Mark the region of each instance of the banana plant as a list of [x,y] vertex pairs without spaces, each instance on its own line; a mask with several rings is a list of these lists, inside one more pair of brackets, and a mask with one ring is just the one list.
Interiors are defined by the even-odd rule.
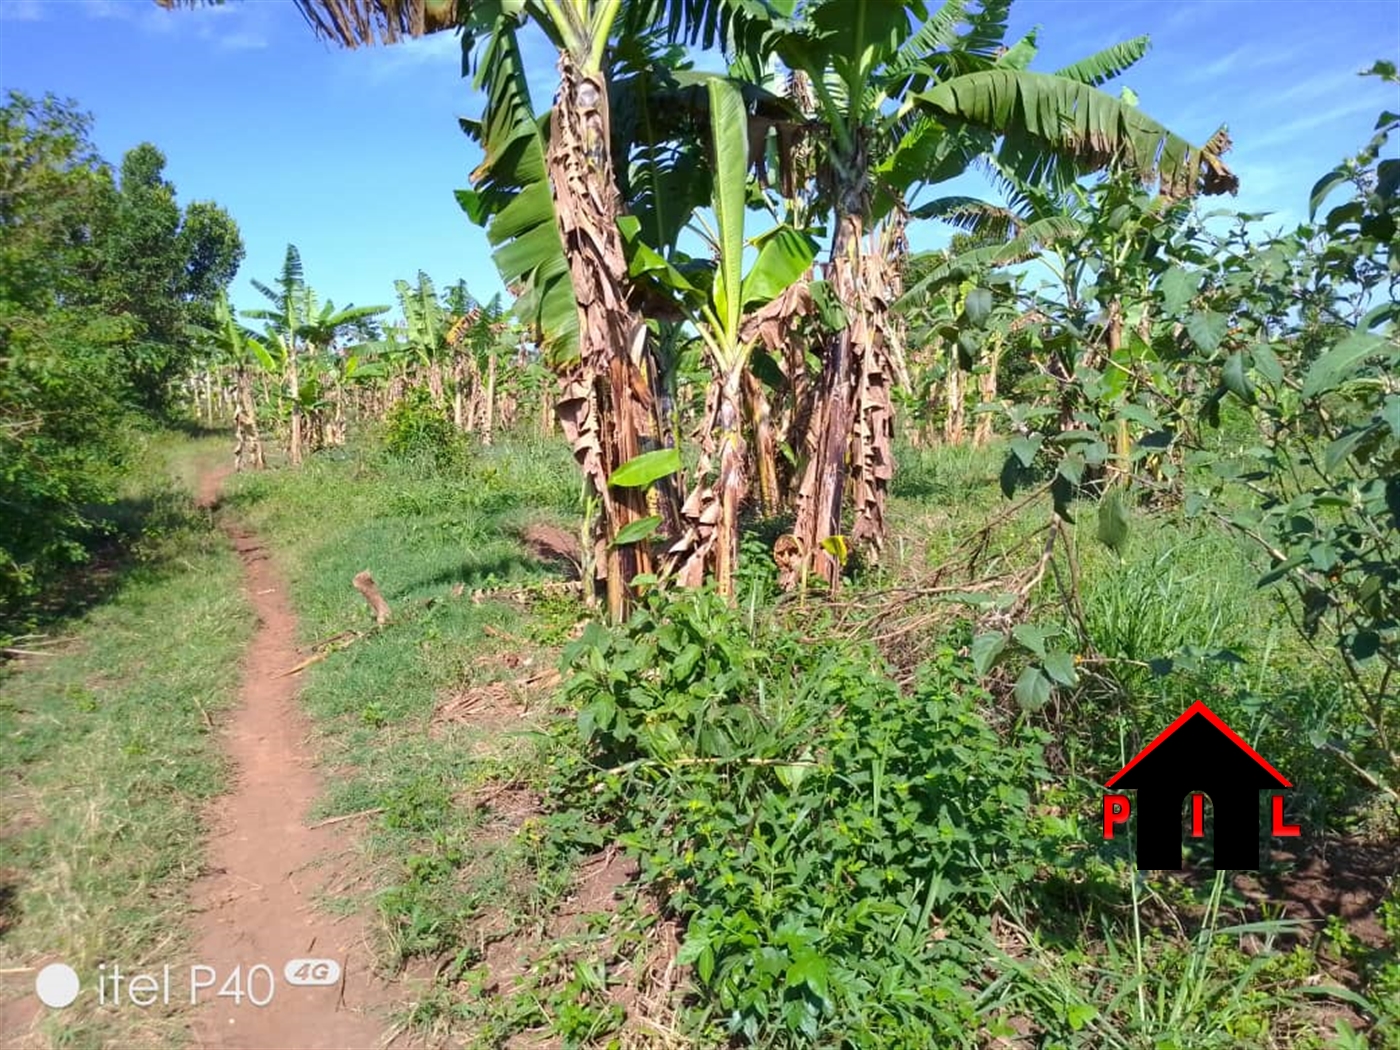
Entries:
[[[721,594],[732,598],[738,543],[738,515],[748,491],[743,405],[744,384],[764,309],[777,301],[788,287],[809,271],[818,248],[814,238],[784,223],[749,242],[745,237],[745,216],[748,194],[748,112],[742,91],[732,80],[716,77],[707,82],[710,111],[714,267],[691,276],[641,241],[639,220],[629,216],[617,221],[628,250],[630,276],[656,284],[668,291],[701,338],[710,373],[698,477],[682,509],[687,532],[671,550],[681,584],[693,587],[711,568]],[[746,244],[758,250],[752,266],[744,273],[743,262]]]
[[302,463],[305,416],[319,403],[319,380],[314,394],[301,380],[300,357],[318,352],[330,353],[343,333],[358,323],[388,311],[388,306],[348,307],[337,310],[331,300],[321,303],[313,288],[306,282],[301,258],[295,245],[289,243],[281,272],[272,287],[255,280],[250,283],[269,300],[270,307],[244,311],[244,317],[265,321],[267,327],[268,343],[260,356],[277,375],[282,383],[291,412],[288,457],[293,466]]
[[240,324],[225,291],[221,290],[213,305],[213,327],[193,329],[192,335],[209,349],[212,359],[232,368],[234,379],[234,409],[237,444],[235,451],[235,470],[242,470],[246,462],[261,470],[266,465],[257,419],[257,412],[252,386],[251,368],[262,361],[257,353],[258,343],[255,334]]

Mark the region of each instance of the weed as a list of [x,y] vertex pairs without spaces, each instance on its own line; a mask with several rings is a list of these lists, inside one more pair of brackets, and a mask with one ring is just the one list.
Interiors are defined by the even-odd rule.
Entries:
[[560,806],[550,822],[559,849],[587,848],[614,836],[639,860],[643,882],[656,888],[687,929],[679,961],[691,964],[707,1003],[691,1021],[701,1027],[718,1020],[732,1035],[770,1045],[797,1045],[826,1031],[843,1032],[858,1045],[947,1045],[964,1037],[974,1021],[975,1005],[962,986],[985,910],[999,891],[1031,879],[1046,841],[1029,805],[1036,782],[1045,777],[1039,736],[1027,729],[1005,748],[977,711],[989,699],[972,682],[969,670],[946,651],[913,692],[900,692],[863,648],[805,646],[799,636],[762,621],[750,628],[743,614],[708,593],[653,601],[619,633],[592,628],[565,654],[575,671],[564,696],[579,712],[574,743],[563,742],[550,795]]

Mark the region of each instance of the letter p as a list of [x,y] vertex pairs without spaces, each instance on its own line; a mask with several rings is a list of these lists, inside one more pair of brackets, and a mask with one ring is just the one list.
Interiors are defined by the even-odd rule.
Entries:
[[212,987],[216,978],[216,971],[210,966],[197,964],[191,967],[190,974],[190,1004],[195,1006],[198,1002],[198,993],[200,989]]
[[1126,824],[1130,816],[1131,810],[1130,800],[1127,796],[1119,794],[1108,794],[1103,797],[1103,835],[1106,840],[1112,840],[1114,836],[1114,826],[1118,824]]

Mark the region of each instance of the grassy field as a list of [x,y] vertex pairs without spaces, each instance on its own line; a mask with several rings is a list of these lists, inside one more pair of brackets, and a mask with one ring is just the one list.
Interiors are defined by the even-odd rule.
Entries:
[[[34,977],[23,968],[52,961],[67,961],[87,983],[103,961],[153,969],[182,956],[186,943],[186,889],[200,870],[203,807],[224,789],[226,768],[209,724],[236,696],[239,658],[253,626],[240,589],[241,568],[208,514],[195,508],[189,480],[225,452],[223,438],[193,442],[172,437],[152,444],[140,485],[129,492],[116,523],[120,540],[98,564],[105,575],[98,602],[85,614],[47,626],[62,642],[0,672],[0,769],[4,770],[0,851],[0,968],[20,971],[5,976],[4,999],[31,992]],[[183,1020],[160,1010],[84,1011],[83,1001],[44,1022],[55,1046],[176,1045],[182,1040]]]
[[[241,476],[230,485],[228,507],[269,539],[291,586],[305,645],[355,630],[363,636],[308,670],[301,700],[316,721],[323,767],[330,785],[322,810],[326,817],[372,810],[366,826],[364,869],[335,909],[368,906],[379,918],[381,956],[388,972],[450,973],[454,980],[418,982],[397,1020],[421,1033],[516,1028],[543,1020],[536,1011],[512,1018],[495,1016],[499,1003],[462,996],[455,978],[475,966],[490,942],[541,924],[570,882],[567,869],[541,880],[525,856],[530,841],[516,833],[533,812],[532,789],[539,777],[533,735],[545,712],[559,646],[585,612],[577,595],[529,588],[559,580],[557,571],[532,557],[518,536],[528,524],[543,521],[573,525],[578,487],[566,449],[557,444],[517,443],[476,452],[469,464],[452,469],[387,457],[372,446],[323,455],[301,471]],[[370,569],[395,614],[389,625],[373,631],[367,608],[349,581]]]
[[[825,611],[772,605],[771,572],[755,553],[742,573],[746,610],[737,622],[676,606],[623,642],[579,643],[560,718],[552,717],[546,669],[586,612],[574,598],[528,588],[552,575],[517,540],[529,520],[574,521],[574,476],[560,448],[508,442],[444,469],[388,457],[371,444],[320,456],[301,472],[246,476],[234,486],[233,506],[270,539],[292,581],[306,644],[354,630],[364,635],[307,671],[304,700],[316,719],[332,787],[324,814],[365,813],[366,863],[342,908],[370,902],[380,915],[385,968],[418,976],[399,1019],[419,1033],[493,1047],[528,1029],[583,1046],[607,1037],[638,1045],[724,1042],[736,1009],[758,1018],[750,1034],[764,1045],[798,1045],[813,985],[792,981],[792,945],[762,947],[789,978],[772,987],[759,970],[721,980],[674,964],[700,962],[703,903],[678,899],[658,914],[682,858],[667,852],[687,806],[795,808],[796,789],[691,775],[700,766],[670,765],[667,778],[597,778],[597,748],[579,736],[577,714],[593,696],[588,660],[619,667],[681,658],[645,648],[678,624],[694,626],[705,649],[737,634],[774,657],[791,633],[817,630]],[[1035,828],[1069,851],[1039,875],[985,901],[998,918],[963,947],[994,954],[993,972],[949,982],[930,958],[901,979],[894,958],[880,964],[883,980],[841,1022],[877,1041],[930,1038],[927,1017],[881,1020],[867,1010],[907,987],[954,997],[956,1022],[1010,1038],[1027,1027],[1057,1032],[1067,1045],[1346,1045],[1345,1026],[1366,1027],[1375,1000],[1352,1000],[1340,981],[1378,996],[1396,977],[1374,945],[1274,921],[1284,909],[1244,883],[1130,878],[1123,853],[1093,846],[1097,786],[1141,743],[1193,701],[1202,698],[1304,784],[1298,805],[1315,838],[1363,832],[1376,818],[1354,780],[1309,739],[1341,730],[1325,703],[1332,669],[1285,630],[1270,596],[1256,591],[1257,567],[1230,538],[1197,522],[1141,514],[1126,548],[1116,553],[1095,543],[1092,506],[1069,531],[1077,555],[1076,612],[1048,577],[1039,587],[1044,631],[1086,631],[1100,660],[1033,723],[1050,730]],[[942,564],[1004,503],[997,489],[999,450],[908,450],[899,475],[890,564],[856,584],[846,597],[853,604]],[[912,655],[968,704],[970,724],[1007,720],[1005,700],[979,693],[965,678],[970,609],[950,606],[922,633]],[[1022,562],[1045,508],[1030,506],[990,537],[991,558]],[[396,617],[376,632],[349,580],[363,568],[374,572]],[[788,711],[820,734],[833,700],[802,694]],[[759,660],[736,692],[780,693],[785,677]],[[719,885],[759,859],[737,857],[691,873]],[[643,671],[613,670],[607,690],[649,688]],[[884,656],[852,644],[877,693]],[[660,707],[645,716],[654,727],[674,715],[682,738],[693,714]],[[825,963],[837,974],[842,956],[827,934]],[[684,1006],[682,972],[704,993]],[[769,887],[794,876],[782,863],[768,872]],[[801,675],[822,682],[832,668],[812,664]],[[663,692],[683,696],[692,686],[677,679]],[[831,863],[843,846],[802,861]]]
[[[360,831],[361,858],[322,906],[371,912],[382,971],[402,979],[394,1026],[432,1045],[707,1046],[742,1040],[773,1047],[813,1045],[822,1032],[855,1045],[1150,1046],[1394,1046],[1400,905],[1371,858],[1385,815],[1318,741],[1347,731],[1327,702],[1334,670],[1286,629],[1247,555],[1225,534],[1177,517],[1137,513],[1128,545],[1116,553],[1095,542],[1092,505],[1068,528],[1076,574],[1038,583],[1037,638],[1097,654],[1036,716],[1019,714],[1009,687],[1035,653],[1010,648],[990,679],[975,676],[967,651],[996,610],[921,589],[937,568],[965,559],[967,538],[1002,511],[999,449],[907,450],[901,463],[887,564],[859,576],[837,602],[780,600],[763,551],[750,546],[736,610],[702,597],[658,600],[624,630],[585,629],[587,608],[521,536],[538,523],[576,529],[577,475],[559,443],[513,438],[439,461],[390,456],[372,439],[315,455],[304,467],[230,478],[224,506],[263,537],[289,582],[305,649],[324,656],[301,673],[327,793],[317,813]],[[181,944],[181,890],[197,866],[200,806],[221,783],[202,715],[226,705],[249,624],[236,590],[237,565],[183,496],[165,495],[113,597],[73,625],[65,651],[5,681],[7,811],[21,815],[3,866],[18,881],[3,956],[10,967],[42,957],[157,959]],[[1096,795],[1125,756],[1195,699],[1203,699],[1294,778],[1309,842],[1359,865],[1290,881],[1285,865],[1252,878],[1137,876],[1123,850],[1098,839]],[[1032,503],[987,535],[983,563],[1008,575],[1034,559],[1046,508]],[[85,1046],[131,1034],[106,1018],[75,1018],[54,1042]],[[370,570],[394,613],[377,628],[351,579]],[[163,472],[193,471],[212,445],[165,454]],[[146,1043],[177,1039],[179,1018],[147,1018]],[[920,810],[918,784],[942,784],[943,810]]]

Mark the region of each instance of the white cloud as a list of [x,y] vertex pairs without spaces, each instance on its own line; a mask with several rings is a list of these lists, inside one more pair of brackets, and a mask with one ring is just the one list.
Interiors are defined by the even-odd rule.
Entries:
[[416,70],[435,65],[442,68],[451,66],[455,58],[459,61],[461,42],[457,32],[441,31],[420,38],[403,40],[395,43],[367,48],[354,57],[364,63],[370,80],[377,83],[410,74]]
[[1356,72],[1350,71],[1343,72],[1329,71],[1301,79],[1277,92],[1257,94],[1252,101],[1262,105],[1293,103],[1315,100],[1329,95],[1340,97],[1353,93],[1359,86],[1360,79]]
[[1251,152],[1277,145],[1297,141],[1307,131],[1362,114],[1374,114],[1378,106],[1374,98],[1366,96],[1319,111],[1315,111],[1275,125],[1268,131],[1261,135],[1251,137],[1248,144]]
[[[229,4],[207,4],[186,9],[161,9],[149,0],[79,0],[78,6],[86,17],[98,20],[116,20],[135,24],[142,32],[170,36],[181,36],[211,43],[224,50],[246,50],[266,47],[269,43],[268,29],[273,11],[271,5],[263,3]],[[13,0],[0,0],[0,11],[15,6]],[[20,0],[20,3],[31,4],[35,0]]]
[[1258,44],[1250,44],[1237,47],[1212,62],[1193,66],[1185,70],[1180,78],[1183,83],[1198,83],[1221,80],[1245,72],[1255,71],[1286,64],[1302,54],[1302,47],[1265,47]]
[[1197,26],[1215,16],[1222,5],[1198,1],[1193,3],[1178,3],[1172,13],[1168,16],[1163,24],[1167,31],[1183,30]]
[[253,50],[266,48],[269,44],[267,38],[260,34],[249,32],[237,32],[217,37],[217,42],[219,47],[226,50]]

